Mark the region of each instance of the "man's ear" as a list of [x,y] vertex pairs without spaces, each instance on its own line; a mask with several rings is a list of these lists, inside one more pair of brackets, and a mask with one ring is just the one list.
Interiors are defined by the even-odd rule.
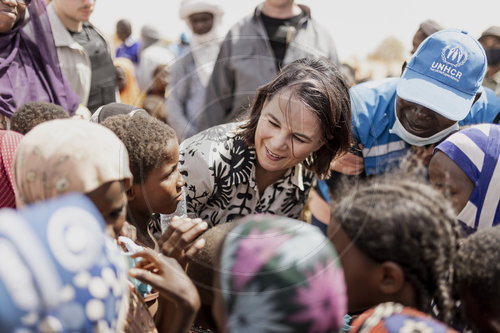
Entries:
[[403,289],[405,282],[405,278],[404,273],[401,267],[397,264],[393,262],[387,261],[389,262],[384,262],[378,267],[380,271],[378,285],[379,283],[379,289],[383,294],[390,295],[394,295],[399,293]]
[[482,88],[481,91],[478,91],[474,99],[473,104],[481,97],[483,90],[482,92]]
[[403,73],[407,66],[407,62],[406,59],[402,65],[401,72],[401,77]]

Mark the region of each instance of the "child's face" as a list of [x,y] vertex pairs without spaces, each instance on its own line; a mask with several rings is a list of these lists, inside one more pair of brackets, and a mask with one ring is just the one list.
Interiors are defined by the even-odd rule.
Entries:
[[378,286],[372,276],[376,275],[376,271],[378,264],[370,258],[365,255],[350,239],[338,223],[331,220],[328,229],[328,237],[333,244],[341,260],[342,265],[346,282],[348,299],[348,313],[359,313],[379,303]]
[[114,238],[118,237],[125,221],[126,215],[127,200],[125,192],[125,187],[123,181],[113,181],[107,183],[92,191],[86,194],[94,203],[106,222],[106,230],[109,236]]
[[456,213],[459,214],[467,203],[474,189],[474,184],[470,179],[454,161],[445,154],[440,151],[437,151],[432,158],[429,167],[429,175],[430,181],[434,187],[443,192],[444,195],[449,198]]
[[179,160],[178,144],[174,139],[167,147],[165,151],[167,158],[156,168],[150,172],[142,184],[134,184],[137,190],[136,196],[138,200],[138,204],[142,210],[147,210],[151,213],[155,213],[168,214],[173,213],[176,209],[177,205],[182,198],[182,188],[185,183],[178,169],[178,158]]
[[474,332],[498,332],[500,328],[500,321],[497,316],[492,316],[488,314],[479,306],[478,302],[472,292],[468,290],[466,286],[460,284],[459,288],[459,294],[462,305],[461,310],[467,322],[467,323]]

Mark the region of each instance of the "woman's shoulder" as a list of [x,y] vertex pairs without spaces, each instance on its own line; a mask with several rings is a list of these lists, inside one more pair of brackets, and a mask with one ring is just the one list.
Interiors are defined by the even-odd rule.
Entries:
[[184,158],[187,155],[192,156],[201,155],[199,156],[210,155],[215,152],[222,153],[225,151],[231,151],[234,144],[243,140],[238,134],[242,123],[238,122],[229,123],[215,126],[205,130],[187,139],[182,142],[179,149],[180,153]]

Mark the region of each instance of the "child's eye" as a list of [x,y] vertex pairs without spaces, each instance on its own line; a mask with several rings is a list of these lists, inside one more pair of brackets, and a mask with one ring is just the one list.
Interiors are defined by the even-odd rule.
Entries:
[[115,210],[109,213],[109,217],[114,220],[118,219],[119,217],[123,215],[125,211],[123,206],[120,208]]
[[175,175],[175,173],[177,169],[177,164],[171,171],[164,175],[162,179],[165,180],[169,179],[174,173]]

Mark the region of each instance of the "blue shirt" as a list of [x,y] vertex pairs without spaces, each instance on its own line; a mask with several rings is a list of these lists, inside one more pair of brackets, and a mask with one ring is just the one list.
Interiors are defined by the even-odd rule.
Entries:
[[[354,136],[363,146],[362,153],[364,160],[366,175],[381,174],[397,166],[408,151],[411,146],[394,134],[389,133],[395,122],[395,110],[396,88],[400,78],[392,78],[375,81],[371,81],[360,84],[350,89],[352,113],[352,124]],[[489,89],[484,87],[485,91],[472,107],[468,116],[458,123],[462,126],[484,122],[491,123],[500,111],[500,99]]]
[[139,42],[135,42],[131,39],[129,38],[117,48],[116,53],[116,57],[122,57],[127,58],[132,61],[135,65],[137,65],[139,61],[138,57],[139,49],[140,45]]

